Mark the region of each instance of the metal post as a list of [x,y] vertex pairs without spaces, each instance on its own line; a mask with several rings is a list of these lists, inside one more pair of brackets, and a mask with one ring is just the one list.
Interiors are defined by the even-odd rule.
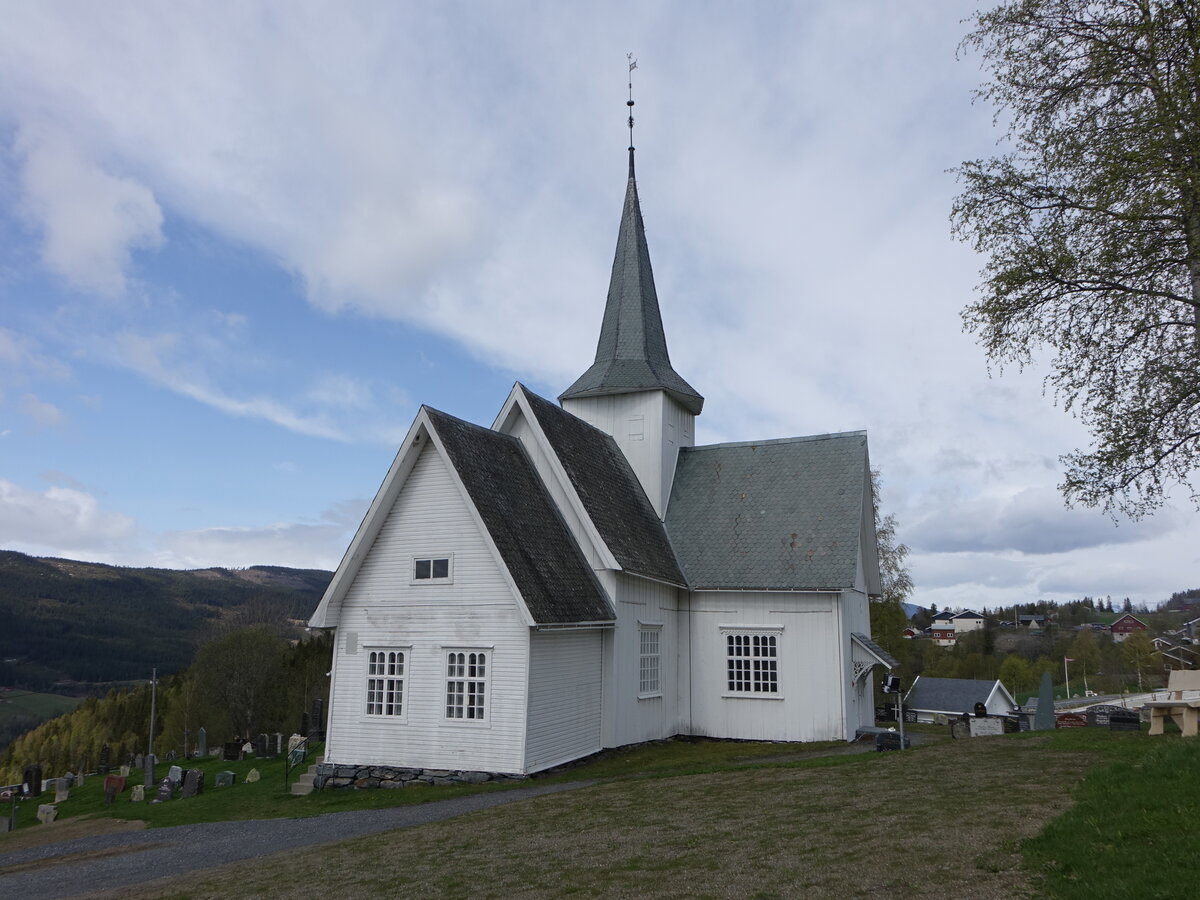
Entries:
[[897,704],[899,712],[899,720],[900,752],[905,749],[904,711],[903,706],[903,690],[897,689]]
[[157,679],[156,674],[157,670],[155,666],[152,670],[152,690],[149,735],[148,755],[153,756],[153,750],[154,732],[156,712],[156,687]]

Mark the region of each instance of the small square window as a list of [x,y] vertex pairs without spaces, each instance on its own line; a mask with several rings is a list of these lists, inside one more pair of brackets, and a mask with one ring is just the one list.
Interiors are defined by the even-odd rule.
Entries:
[[444,557],[414,558],[413,565],[413,582],[428,581],[450,581],[452,573],[451,557]]

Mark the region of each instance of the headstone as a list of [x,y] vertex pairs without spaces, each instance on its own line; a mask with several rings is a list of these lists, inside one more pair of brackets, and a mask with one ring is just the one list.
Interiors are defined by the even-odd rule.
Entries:
[[224,744],[223,757],[224,761],[236,761],[241,759],[241,741],[231,741]]
[[934,720],[933,724],[940,726],[944,726],[948,724],[948,720],[947,716],[943,713],[934,713]]
[[177,758],[178,754],[174,749],[168,751],[164,759],[169,762],[174,762]]
[[273,736],[273,743],[272,756],[279,756],[283,755],[284,749],[283,735],[277,732]]
[[202,793],[205,774],[201,769],[188,769],[183,779],[182,798],[190,798],[198,795]]
[[70,788],[70,784],[73,778],[69,780],[65,777],[55,779],[55,804],[69,800]]
[[123,765],[119,767],[119,772],[120,776],[126,778],[130,776],[131,771],[131,767],[127,765]]
[[85,776],[83,772],[79,772],[81,773],[76,774],[73,786],[79,788],[83,787],[85,780]]
[[298,746],[304,743],[305,738],[300,734],[292,734],[288,740],[288,750],[289,752],[293,750]]
[[169,801],[173,798],[174,786],[170,779],[164,777],[159,784],[155,799],[152,803],[160,803]]
[[111,764],[111,749],[109,744],[105,743],[102,747],[100,752],[99,763],[97,769],[98,774],[102,775],[107,775]]
[[313,699],[312,703],[311,724],[310,738],[314,740],[324,740],[324,699],[319,697]]
[[1109,726],[1112,714],[1119,714],[1131,712],[1124,707],[1106,704],[1098,704],[1087,709],[1086,714],[1090,726],[1105,727]]
[[245,783],[253,783],[259,781],[261,777],[258,768],[253,768],[245,775]]
[[1060,713],[1056,715],[1056,728],[1082,727],[1088,727],[1088,722],[1086,716],[1076,713]]
[[231,786],[235,784],[236,780],[236,775],[233,771],[226,770],[217,773],[214,787],[219,788]]
[[42,792],[42,786],[43,780],[41,764],[33,764],[25,767],[22,780],[25,786],[25,792],[32,797],[39,797]]
[[975,717],[969,720],[969,728],[970,736],[975,737],[1001,735],[1005,732],[1002,720],[997,717]]
[[245,756],[254,752],[254,747],[252,743],[248,740],[242,744],[241,749],[243,759]]
[[133,802],[144,802],[145,796],[145,787],[141,784],[137,784],[132,787],[130,801]]
[[202,758],[208,756],[208,752],[207,733],[206,728],[202,727],[198,730],[197,740],[198,756]]
[[1039,691],[1037,709],[1034,719],[1033,730],[1037,731],[1053,729],[1055,726],[1053,688],[1050,673],[1044,671]]
[[139,753],[135,755],[131,765],[131,769],[143,769],[144,767],[145,758],[143,754]]
[[152,788],[156,782],[156,776],[155,771],[156,759],[153,754],[148,754],[143,757],[142,765],[144,778],[143,783],[147,788]]
[[1140,717],[1138,712],[1134,710],[1122,709],[1110,713],[1109,719],[1109,727],[1111,731],[1140,731]]
[[177,786],[182,782],[183,776],[183,771],[181,767],[177,765],[172,765],[168,772],[167,778],[171,781],[173,785]]
[[126,780],[125,776],[117,775],[107,775],[104,780],[104,788],[106,795],[110,788],[116,793],[120,793],[124,791],[126,786]]
[[115,786],[106,783],[104,790],[104,804],[109,807],[114,802],[118,792]]
[[876,734],[875,741],[875,748],[877,752],[892,751],[896,751],[907,748],[911,746],[911,741],[909,737],[905,736],[902,749],[901,744],[900,733],[889,731]]
[[51,804],[43,804],[38,807],[37,817],[39,822],[43,824],[49,824],[55,820],[57,813],[57,808]]
[[266,758],[269,754],[268,737],[265,733],[261,733],[256,737],[254,753],[257,758]]

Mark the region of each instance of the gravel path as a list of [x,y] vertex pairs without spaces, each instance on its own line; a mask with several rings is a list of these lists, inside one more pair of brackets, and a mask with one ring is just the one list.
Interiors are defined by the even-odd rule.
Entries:
[[[167,876],[179,875],[231,862],[269,855],[287,850],[420,825],[540,795],[585,787],[594,782],[576,782],[499,791],[403,807],[333,813],[305,818],[208,823],[95,836],[40,846],[0,855],[0,896],[33,900],[74,897],[83,894],[112,890]],[[19,867],[8,875],[8,867]]]

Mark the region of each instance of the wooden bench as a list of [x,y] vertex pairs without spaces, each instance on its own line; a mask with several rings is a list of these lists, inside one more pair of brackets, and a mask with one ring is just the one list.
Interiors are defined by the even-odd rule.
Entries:
[[1200,693],[1200,670],[1172,670],[1169,675],[1167,688],[1171,693],[1169,699],[1146,702],[1145,706],[1151,710],[1151,723],[1149,735],[1162,735],[1165,721],[1172,718],[1180,728],[1184,737],[1195,737],[1198,733],[1198,716],[1200,716],[1200,695],[1185,700],[1184,692],[1188,691]]

